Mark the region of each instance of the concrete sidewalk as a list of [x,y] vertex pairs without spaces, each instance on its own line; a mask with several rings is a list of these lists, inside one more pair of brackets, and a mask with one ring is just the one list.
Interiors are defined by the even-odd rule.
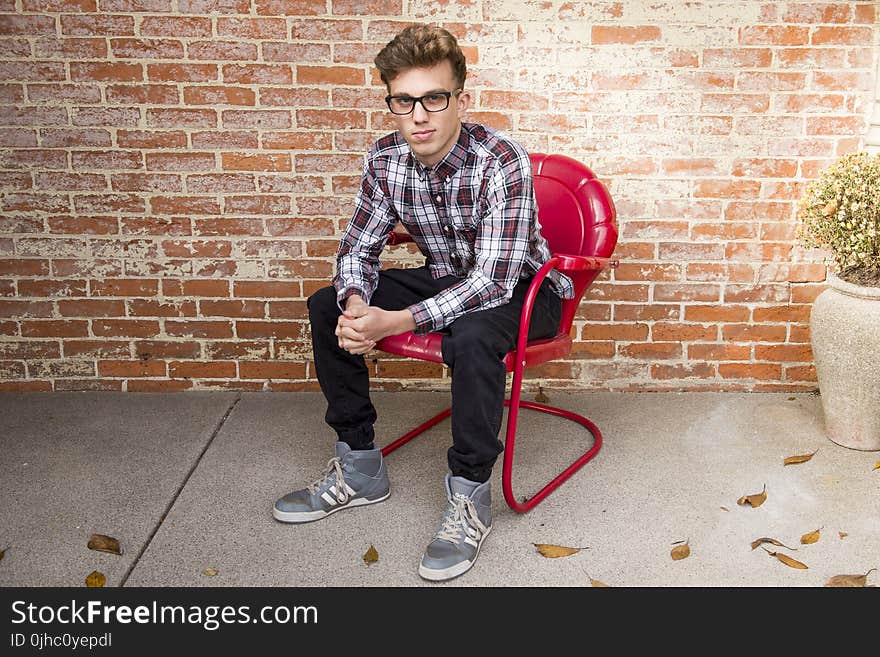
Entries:
[[[863,574],[880,565],[880,470],[872,469],[880,453],[846,450],[823,437],[821,400],[814,394],[756,393],[550,393],[550,403],[589,416],[602,430],[605,443],[595,458],[528,514],[511,512],[502,497],[500,460],[493,476],[494,526],[473,570],[446,584],[425,583],[415,572],[423,549],[435,531],[443,506],[449,423],[442,423],[387,457],[393,496],[382,504],[341,512],[319,522],[292,526],[275,521],[270,512],[275,498],[318,478],[332,454],[333,438],[323,422],[324,402],[319,393],[97,393],[8,393],[0,395],[0,550],[0,586],[80,586],[94,569],[106,574],[108,586],[212,587],[385,586],[589,586],[589,576],[614,587],[820,587],[834,574]],[[560,418],[522,411],[514,481],[520,495],[531,494],[586,448],[588,439],[579,426]],[[385,444],[449,405],[446,392],[374,393],[379,443]],[[750,542],[761,537],[772,537],[789,547],[764,546],[806,563],[808,569],[793,569]],[[86,545],[92,533],[111,535],[122,543],[122,556],[89,550]],[[535,551],[535,542],[586,548],[566,558],[547,559]],[[767,502],[756,508],[736,504],[742,496],[761,492],[766,485]],[[689,540],[690,557],[675,561],[669,556],[674,542]],[[783,458],[819,450],[809,462],[784,467]],[[361,558],[372,544],[380,559],[368,567]],[[818,543],[800,544],[801,535],[820,529]],[[880,583],[876,570],[867,583]]]

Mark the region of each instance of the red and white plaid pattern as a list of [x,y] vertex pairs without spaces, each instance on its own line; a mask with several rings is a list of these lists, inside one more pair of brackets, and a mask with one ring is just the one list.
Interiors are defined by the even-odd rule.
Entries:
[[[546,241],[541,234],[529,155],[520,144],[483,125],[464,123],[457,143],[442,161],[430,170],[419,163],[398,131],[379,139],[366,155],[361,187],[356,198],[354,213],[342,236],[337,257],[337,272],[333,280],[341,308],[349,295],[360,294],[368,304],[378,282],[379,257],[398,220],[414,239],[434,278],[457,274],[459,280],[437,295],[409,307],[416,322],[418,335],[440,329],[470,311],[492,308],[508,301],[518,280],[532,276],[552,256]],[[562,299],[574,297],[572,280],[555,270],[547,276]]]

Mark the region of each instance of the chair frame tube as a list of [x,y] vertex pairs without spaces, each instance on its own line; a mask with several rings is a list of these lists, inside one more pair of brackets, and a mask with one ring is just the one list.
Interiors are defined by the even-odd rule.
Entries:
[[[521,316],[511,388],[511,396],[503,403],[509,408],[502,468],[502,485],[505,501],[511,509],[522,514],[529,511],[596,455],[602,445],[602,435],[598,427],[590,420],[578,414],[554,407],[521,399],[522,380],[526,362],[525,357],[528,338],[528,331],[535,300],[542,281],[552,269],[561,263],[570,264],[571,256],[554,256],[544,264],[534,277],[527,292]],[[531,497],[517,501],[512,485],[512,474],[518,416],[520,407],[568,419],[585,427],[593,437],[593,446],[581,455]],[[447,408],[381,449],[383,456],[387,455],[451,415],[451,408]],[[599,269],[608,264],[608,260],[603,258],[578,258],[582,267]]]

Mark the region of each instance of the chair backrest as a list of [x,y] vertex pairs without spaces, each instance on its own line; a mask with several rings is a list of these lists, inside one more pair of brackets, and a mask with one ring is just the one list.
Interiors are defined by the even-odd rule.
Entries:
[[[615,206],[607,188],[585,164],[562,154],[531,153],[535,193],[537,198],[542,235],[547,239],[552,254],[610,257],[615,249],[618,237]],[[560,334],[569,333],[578,306],[585,291],[597,276],[600,271],[590,270],[568,273],[574,282],[575,298],[563,301]]]

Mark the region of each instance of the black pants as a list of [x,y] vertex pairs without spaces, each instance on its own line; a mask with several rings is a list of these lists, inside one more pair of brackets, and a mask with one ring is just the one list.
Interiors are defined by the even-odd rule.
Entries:
[[[447,453],[450,472],[474,481],[487,481],[503,445],[498,437],[503,415],[506,381],[503,357],[516,346],[521,311],[530,280],[526,279],[517,285],[510,301],[502,306],[468,313],[445,328],[441,345],[443,360],[451,369],[452,425],[453,444]],[[329,286],[319,290],[308,299],[314,361],[318,380],[328,404],[325,420],[336,432],[339,439],[355,449],[371,448],[374,438],[373,424],[378,416],[369,396],[369,374],[363,355],[353,355],[339,347],[335,331],[340,313],[334,287]],[[457,279],[451,276],[433,280],[427,267],[381,270],[378,285],[370,304],[388,310],[400,310],[434,295],[453,284]],[[529,333],[529,340],[554,336],[558,330],[561,313],[561,300],[545,279],[535,300]]]

